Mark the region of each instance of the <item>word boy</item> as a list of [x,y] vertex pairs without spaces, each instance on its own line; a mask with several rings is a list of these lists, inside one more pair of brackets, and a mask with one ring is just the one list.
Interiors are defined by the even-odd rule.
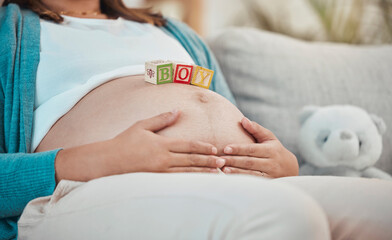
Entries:
[[170,61],[156,60],[156,61],[145,62],[145,81],[155,84],[175,83],[190,84],[209,89],[214,73],[212,70],[195,65]]

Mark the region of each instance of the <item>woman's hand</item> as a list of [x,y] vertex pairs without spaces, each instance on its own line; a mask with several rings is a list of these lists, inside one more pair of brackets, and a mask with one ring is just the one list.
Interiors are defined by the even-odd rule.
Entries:
[[298,175],[298,163],[295,155],[285,148],[271,131],[244,117],[241,122],[244,129],[255,138],[257,143],[253,144],[230,144],[224,148],[224,153],[228,156],[221,156],[226,160],[226,164],[221,170],[226,173],[244,174],[248,174],[273,178]]
[[127,173],[128,172],[213,172],[217,173],[219,168],[223,166],[225,162],[222,158],[213,155],[217,155],[217,148],[210,144],[198,141],[174,139],[158,135],[157,132],[174,124],[179,117],[180,112],[175,111],[161,114],[155,117],[137,122],[132,126],[111,140],[112,147],[115,154],[113,157],[119,165],[121,172]]
[[198,141],[192,141],[168,138],[155,133],[174,124],[179,117],[180,112],[175,111],[162,114],[146,120],[139,121],[112,139],[61,150],[57,154],[55,162],[56,180],[58,182],[63,179],[81,181],[86,181],[105,176],[127,173],[138,172],[209,172],[218,173],[217,169],[224,166],[225,160],[216,156],[218,150],[211,144]]

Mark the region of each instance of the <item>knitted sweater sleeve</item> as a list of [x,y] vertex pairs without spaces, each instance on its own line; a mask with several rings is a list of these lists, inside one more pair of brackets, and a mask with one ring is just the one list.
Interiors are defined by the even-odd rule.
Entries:
[[0,136],[0,239],[15,239],[17,235],[17,221],[27,203],[32,199],[53,194],[56,183],[54,163],[56,155],[59,149],[47,152],[37,153],[28,153],[30,145],[34,95],[34,84],[36,69],[39,59],[39,19],[31,13],[23,13],[15,4],[11,4],[6,7],[0,7]]

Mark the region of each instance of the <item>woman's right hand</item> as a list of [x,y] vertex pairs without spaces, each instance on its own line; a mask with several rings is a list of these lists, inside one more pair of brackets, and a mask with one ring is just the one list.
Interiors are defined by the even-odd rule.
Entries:
[[174,124],[180,116],[180,112],[175,111],[158,115],[149,119],[139,121],[112,139],[61,150],[57,154],[55,162],[56,183],[63,179],[79,181],[86,181],[105,176],[127,173],[138,172],[208,172],[218,173],[217,169],[224,166],[225,160],[216,156],[218,150],[211,144],[198,141],[175,139],[159,135],[155,133]]
[[119,165],[122,173],[135,172],[213,172],[218,173],[217,169],[224,166],[225,160],[216,156],[217,152],[217,148],[211,144],[199,141],[175,139],[159,135],[155,133],[172,125],[176,122],[180,115],[180,111],[174,111],[161,114],[157,116],[144,120],[139,121],[111,140],[111,145],[114,153],[113,157]]

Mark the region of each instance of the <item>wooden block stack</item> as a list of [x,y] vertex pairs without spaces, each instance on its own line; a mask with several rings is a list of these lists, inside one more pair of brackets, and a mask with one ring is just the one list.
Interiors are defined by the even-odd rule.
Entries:
[[213,79],[214,71],[200,66],[177,62],[171,61],[156,60],[152,61],[146,62],[145,67],[145,81],[155,84],[176,83],[186,84],[190,84],[204,88],[209,89],[212,79]]

